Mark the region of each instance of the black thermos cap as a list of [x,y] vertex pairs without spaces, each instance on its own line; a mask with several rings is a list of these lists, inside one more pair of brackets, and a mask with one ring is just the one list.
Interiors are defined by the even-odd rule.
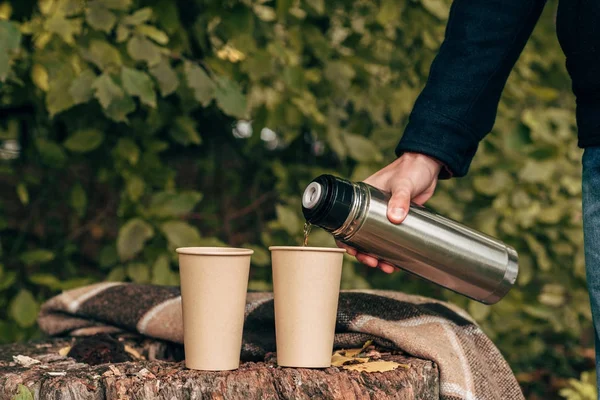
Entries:
[[325,174],[314,179],[307,187],[302,197],[302,209],[305,219],[310,223],[320,227],[328,231],[333,231],[341,227],[348,217],[354,198],[354,191],[352,183],[346,180]]

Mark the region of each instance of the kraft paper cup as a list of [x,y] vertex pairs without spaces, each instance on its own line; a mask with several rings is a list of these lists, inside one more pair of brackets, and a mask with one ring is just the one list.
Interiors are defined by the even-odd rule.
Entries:
[[276,335],[277,359],[278,365],[286,367],[325,368],[331,366],[338,302],[339,296],[344,249],[333,248],[274,246],[270,247],[272,258]]
[[190,247],[176,249],[179,256],[183,320],[185,364],[189,369],[214,371],[233,370],[239,368],[241,349],[245,306],[251,256],[254,251],[249,249],[218,247]]

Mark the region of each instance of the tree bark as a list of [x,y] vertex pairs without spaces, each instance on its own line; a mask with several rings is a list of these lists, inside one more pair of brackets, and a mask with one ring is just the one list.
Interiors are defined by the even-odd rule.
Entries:
[[[225,372],[205,372],[186,369],[181,358],[180,347],[164,342],[121,336],[119,343],[133,361],[113,363],[100,363],[91,359],[109,351],[103,348],[91,356],[89,342],[81,346],[81,339],[48,339],[44,341],[0,346],[0,399],[12,399],[21,389],[19,385],[25,385],[37,400],[95,400],[116,399],[149,400],[212,399],[362,399],[439,400],[438,368],[432,362],[399,354],[381,352],[382,359],[407,364],[410,368],[399,368],[393,371],[373,373],[351,371],[336,367],[324,369],[299,369],[277,367],[274,354],[268,354],[264,362],[247,362],[242,364],[238,370]],[[70,354],[80,361],[60,354],[61,348],[64,355],[71,348]],[[93,365],[82,362],[86,357]]]

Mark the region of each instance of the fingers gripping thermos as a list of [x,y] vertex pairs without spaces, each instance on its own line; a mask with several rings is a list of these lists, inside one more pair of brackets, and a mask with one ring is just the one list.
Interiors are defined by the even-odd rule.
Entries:
[[362,182],[356,183],[329,175],[321,175],[307,186],[302,197],[303,212],[307,221],[328,231],[338,240],[374,257],[417,275],[427,280],[485,304],[494,304],[504,297],[515,283],[518,272],[518,255],[513,248],[496,239],[451,220],[423,207],[412,204],[406,218],[402,224],[392,224],[387,217],[387,205],[390,195]]

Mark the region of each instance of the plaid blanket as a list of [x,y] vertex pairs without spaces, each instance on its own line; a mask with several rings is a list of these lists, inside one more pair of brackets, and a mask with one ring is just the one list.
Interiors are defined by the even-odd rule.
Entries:
[[[438,365],[440,372],[440,393],[443,400],[498,400],[525,399],[513,373],[499,351],[468,314],[451,304],[423,297],[389,291],[353,290],[340,292],[336,331],[335,349],[361,347],[366,340],[372,340],[380,346],[397,349],[416,357],[431,360]],[[102,283],[67,291],[47,301],[42,307],[38,321],[42,330],[48,334],[80,336],[123,331],[133,331],[149,337],[180,343],[183,339],[180,288],[172,287],[119,283]],[[251,293],[247,297],[242,353],[242,360],[262,360],[266,353],[275,351],[274,305],[272,293]]]

